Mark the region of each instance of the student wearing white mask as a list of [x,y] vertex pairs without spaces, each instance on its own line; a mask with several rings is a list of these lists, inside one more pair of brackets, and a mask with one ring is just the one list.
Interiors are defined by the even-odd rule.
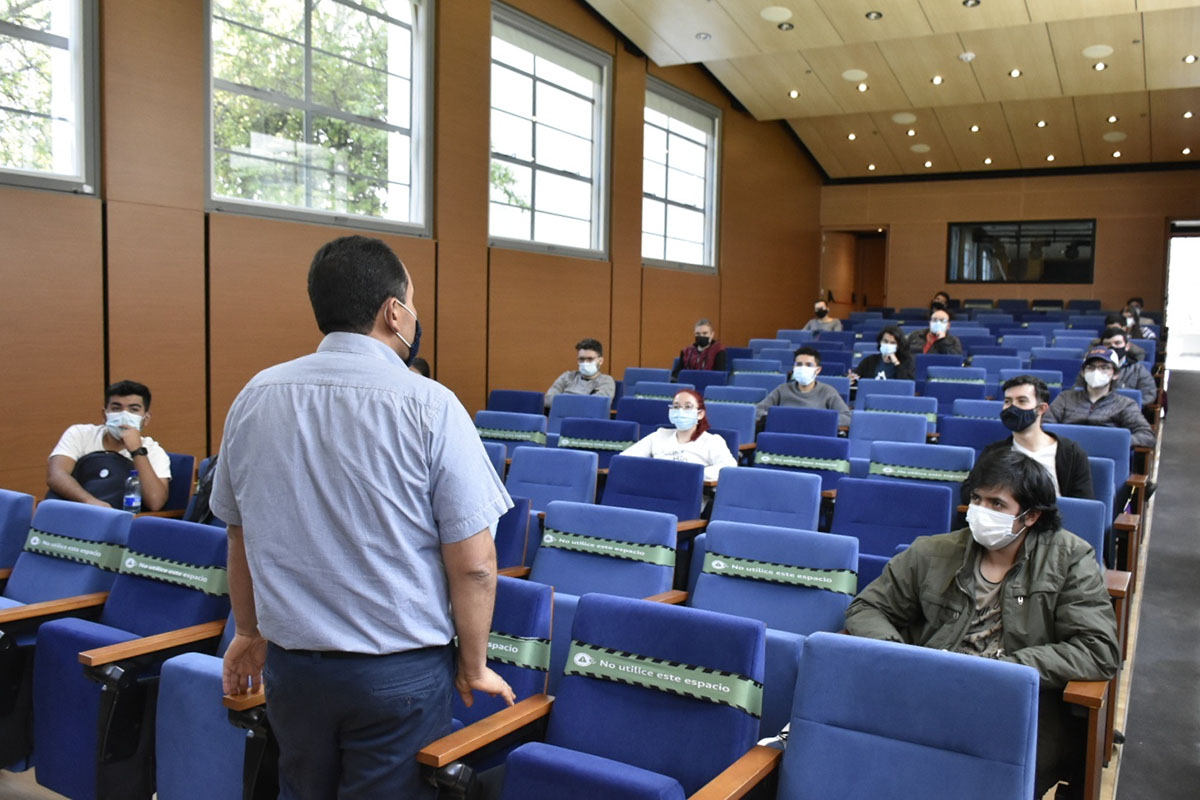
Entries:
[[850,410],[835,388],[815,380],[821,371],[821,356],[815,348],[801,347],[794,352],[794,365],[790,380],[771,391],[757,406],[757,417],[763,419],[771,406],[782,406],[832,409],[839,412],[839,425],[847,427],[850,423]]
[[1040,678],[1036,798],[1063,779],[1069,781],[1068,791],[1059,790],[1058,796],[1081,796],[1086,735],[1082,719],[1074,717],[1061,699],[1063,687],[1071,680],[1106,680],[1116,673],[1120,660],[1114,613],[1094,551],[1085,541],[1063,529],[1050,474],[1039,464],[1016,450],[1006,448],[984,453],[963,484],[963,497],[969,500],[966,528],[940,535],[920,537],[888,563],[880,577],[864,588],[847,610],[846,627],[852,635],[901,642],[1027,665],[1037,670]]
[[545,407],[549,409],[553,397],[558,394],[602,395],[612,399],[615,394],[615,381],[611,376],[600,373],[604,361],[602,345],[597,339],[587,338],[577,343],[575,347],[577,354],[577,369],[563,372],[545,393]]
[[1120,359],[1110,348],[1100,347],[1088,351],[1085,356],[1082,372],[1085,387],[1081,389],[1063,390],[1051,404],[1044,420],[1055,423],[1089,425],[1111,427],[1124,427],[1130,430],[1132,446],[1154,447],[1154,433],[1135,401],[1116,392],[1116,379]]
[[716,481],[722,468],[738,466],[723,436],[710,432],[703,396],[693,390],[686,389],[677,393],[673,399],[669,412],[671,426],[658,429],[624,450],[620,455],[665,459],[700,464],[704,467],[704,481]]
[[945,309],[936,308],[931,312],[929,326],[925,329],[913,332],[908,339],[909,349],[914,352],[944,354],[963,354],[963,349],[961,341],[949,332],[950,326],[950,315]]
[[105,393],[104,424],[79,424],[70,426],[64,433],[50,455],[47,474],[48,497],[120,508],[125,480],[132,469],[138,471],[142,494],[142,509],[148,511],[160,510],[167,500],[170,476],[170,461],[166,451],[143,432],[150,421],[151,392],[144,384],[123,380],[108,386]]
[[915,380],[915,362],[911,355],[908,343],[900,329],[892,326],[880,330],[876,337],[878,352],[863,358],[849,376],[853,381],[860,378],[877,379],[892,379]]

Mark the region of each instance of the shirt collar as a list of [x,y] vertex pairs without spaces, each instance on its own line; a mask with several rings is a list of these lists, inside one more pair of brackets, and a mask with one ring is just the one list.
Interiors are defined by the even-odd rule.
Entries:
[[335,331],[326,335],[317,348],[317,352],[332,352],[349,353],[369,356],[393,363],[404,367],[404,363],[399,355],[385,344],[374,338],[366,335],[349,332]]

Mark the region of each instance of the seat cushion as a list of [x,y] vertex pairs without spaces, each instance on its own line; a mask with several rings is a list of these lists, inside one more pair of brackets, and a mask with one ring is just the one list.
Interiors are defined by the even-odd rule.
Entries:
[[523,745],[512,752],[507,759],[502,800],[559,800],[565,796],[575,800],[682,800],[685,796],[682,786],[674,779],[643,769],[589,754],[536,742]]

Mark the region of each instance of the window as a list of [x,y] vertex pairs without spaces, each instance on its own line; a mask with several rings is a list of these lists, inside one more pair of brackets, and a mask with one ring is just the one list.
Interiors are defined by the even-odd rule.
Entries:
[[492,31],[489,234],[493,241],[538,243],[538,250],[603,252],[606,239],[604,207],[606,164],[606,111],[610,57],[506,7],[494,5]]
[[644,116],[642,255],[645,261],[714,267],[716,263],[715,233],[716,229],[716,161],[720,115],[718,109],[653,78],[648,78]]
[[211,197],[214,208],[252,206],[257,212],[376,227],[394,227],[427,232],[429,114],[427,109],[431,10],[426,3],[409,0],[211,0]]
[[95,192],[94,79],[94,2],[81,0],[0,0],[0,180],[8,183],[89,193]]
[[1041,221],[955,223],[949,224],[947,279],[952,282],[1083,283],[1092,283],[1096,220],[1047,220]]

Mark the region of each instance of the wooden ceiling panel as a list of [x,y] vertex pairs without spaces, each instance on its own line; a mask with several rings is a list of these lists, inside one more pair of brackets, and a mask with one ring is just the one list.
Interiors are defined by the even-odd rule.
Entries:
[[[955,155],[960,167],[963,171],[1019,169],[1021,165],[1009,129],[1007,120],[999,103],[941,107],[934,109],[942,129]],[[972,126],[978,126],[978,131],[971,131]]]
[[[623,0],[623,4],[688,63],[726,59],[757,54],[760,50],[719,4],[692,0]],[[707,34],[707,39],[696,37]]]
[[1190,64],[1183,60],[1188,55],[1200,56],[1200,8],[1188,8],[1178,10],[1143,13],[1145,38],[1147,87],[1151,90],[1177,88],[1200,85],[1200,57]]
[[[869,114],[850,114],[831,117],[812,118],[808,120],[825,142],[835,153],[839,161],[849,174],[855,177],[902,174],[902,167],[884,141]],[[856,136],[852,141],[849,137],[850,133]],[[872,164],[877,168],[870,170]]]
[[[1054,98],[1040,100],[1003,103],[1003,109],[1022,167],[1029,169],[1038,168],[1080,166],[1083,160],[1072,98]],[[1039,120],[1047,124],[1043,127],[1038,127]],[[1050,155],[1054,156],[1053,162],[1047,159]]]
[[[919,107],[978,103],[983,101],[983,95],[969,66],[958,58],[963,49],[957,34],[950,33],[921,38],[916,47],[912,41],[894,41],[880,42],[876,45],[885,58],[904,91],[911,105]],[[943,80],[939,86],[932,83],[934,75]]]
[[1197,0],[1138,0],[1138,11],[1152,11],[1173,9],[1196,6],[1200,4]]
[[[1136,91],[1146,89],[1142,41],[1142,14],[1128,14],[1117,16],[1049,23],[1048,29],[1064,94],[1071,95],[1085,95]],[[1112,48],[1111,55],[1098,58],[1086,56],[1083,51],[1096,44]],[[1107,67],[1100,72],[1094,68],[1100,62]]]
[[[757,46],[762,53],[768,53],[838,45],[844,42],[814,0],[715,0],[729,16]],[[787,32],[779,30],[778,23],[765,20],[760,13],[762,9],[772,5],[785,7],[794,13],[788,21],[795,27]]]
[[[1151,160],[1151,138],[1148,93],[1143,91],[1108,95],[1091,95],[1074,98],[1076,118],[1085,164],[1105,167],[1114,163],[1143,163]],[[1125,138],[1114,142],[1118,134],[1124,134]],[[1111,115],[1117,118],[1115,122],[1107,122]],[[1121,154],[1119,158],[1113,156],[1116,151]]]
[[[976,54],[971,67],[987,101],[1012,101],[1040,97],[1056,97],[1062,94],[1053,52],[1046,26],[1038,24],[1025,26],[966,32],[959,34],[965,49]],[[1021,71],[1020,77],[1010,77],[1009,72],[1015,68]]]
[[[1155,161],[1163,162],[1180,161],[1195,161],[1200,159],[1200,88],[1190,88],[1149,92],[1150,107],[1152,156]],[[1191,150],[1188,155],[1181,151],[1186,148]],[[1186,112],[1191,112],[1191,118],[1185,118]]]
[[[924,36],[933,32],[917,0],[833,0],[815,0],[845,43],[868,42]],[[866,14],[876,11],[883,13],[883,17],[877,20],[868,19]]]
[[622,0],[586,0],[592,7],[639,47],[655,63],[661,66],[667,66],[685,63],[686,59],[676,51],[656,32]]
[[1044,22],[1131,13],[1137,10],[1136,0],[1024,0],[1033,22]]
[[941,33],[1024,25],[1032,22],[1024,2],[985,2],[973,7],[967,7],[962,4],[962,0],[920,0],[921,7],[934,32]]
[[[875,44],[868,43],[803,51],[802,54],[829,93],[845,112],[859,112],[906,107],[909,102],[886,60]],[[869,87],[867,92],[857,91],[858,82],[845,79],[842,74],[851,68],[867,72],[867,77],[863,82]]]
[[[906,174],[919,174],[930,172],[947,172],[959,170],[958,162],[944,135],[934,111],[930,109],[913,109],[905,113],[916,117],[915,121],[898,123],[892,113],[880,112],[871,115],[875,128]],[[924,166],[926,162],[931,163],[929,167]]]
[[832,178],[852,177],[851,173],[841,163],[834,151],[825,141],[823,137],[813,124],[813,119],[809,118],[789,119],[788,124],[800,138],[811,155],[817,160],[828,175]]
[[722,60],[705,62],[705,66],[713,75],[749,112],[755,119],[760,121],[775,118],[775,108],[768,98],[738,69],[736,60]]
[[[723,63],[735,68],[747,86],[764,100],[767,111],[761,113],[757,110],[752,112],[759,119],[781,119],[799,116],[821,116],[839,113],[842,109],[800,53],[794,51],[729,60]],[[717,62],[706,64],[720,78],[722,73],[713,67]],[[800,93],[796,99],[789,96],[792,90]],[[730,83],[725,84],[734,91]],[[740,100],[741,94],[735,91]]]

